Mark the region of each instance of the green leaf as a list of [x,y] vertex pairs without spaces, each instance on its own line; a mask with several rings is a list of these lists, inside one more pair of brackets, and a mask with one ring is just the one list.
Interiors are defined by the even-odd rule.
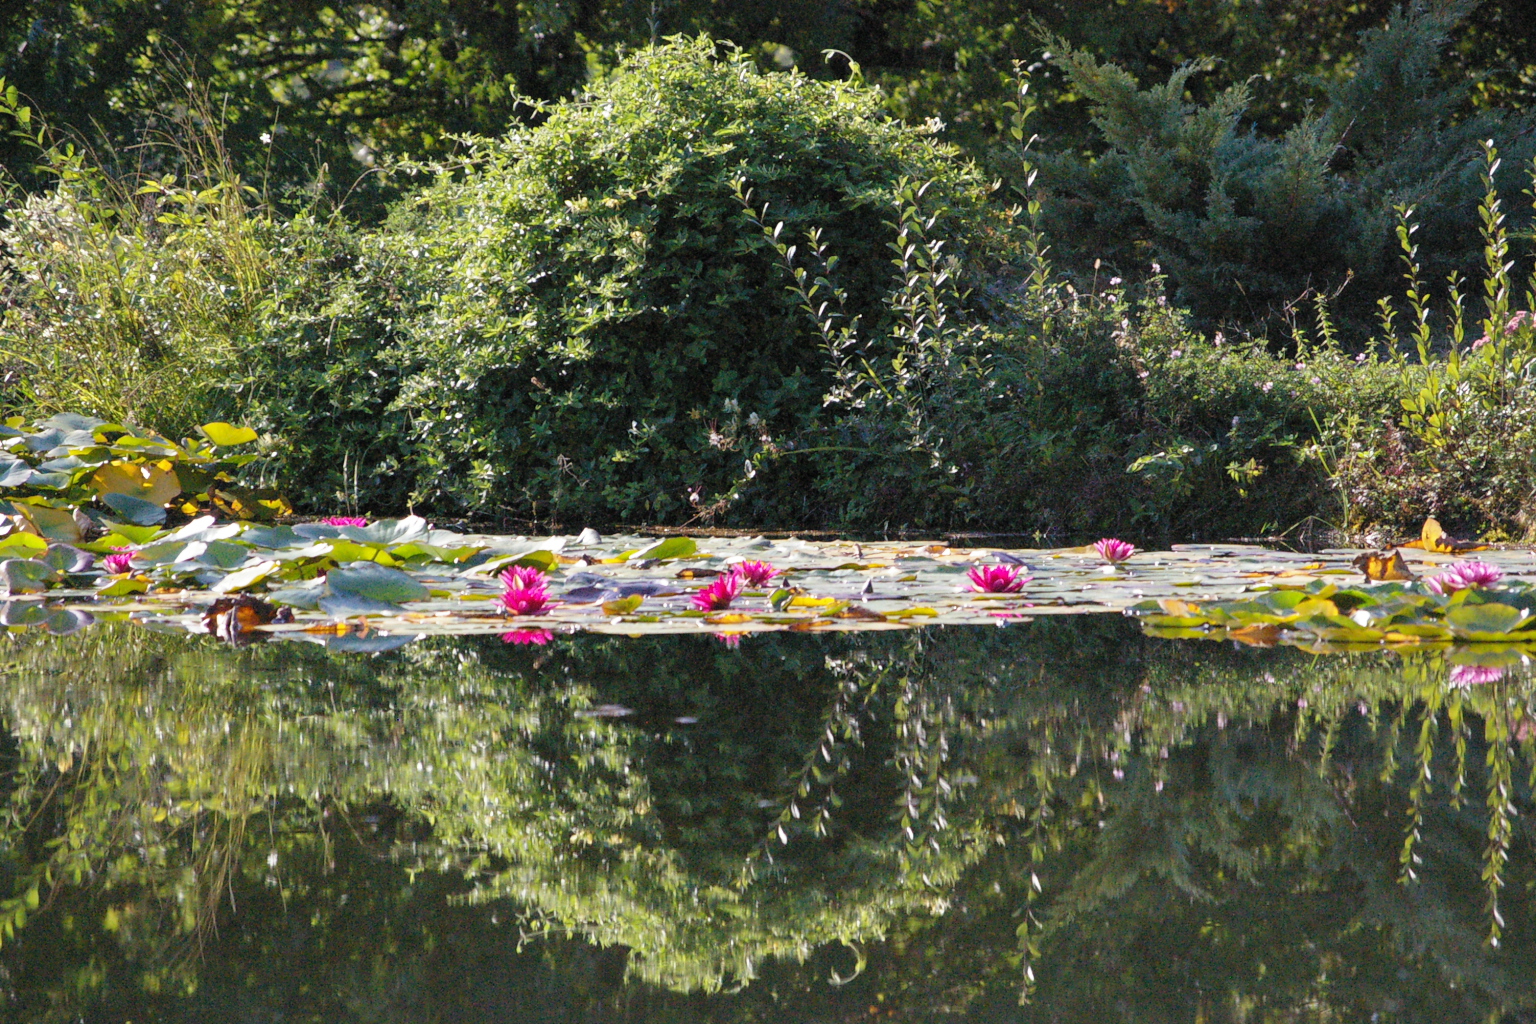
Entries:
[[697,552],[697,543],[690,538],[684,537],[669,537],[660,540],[634,553],[631,558],[635,560],[644,559],[668,560],[691,556]]
[[632,613],[639,608],[644,599],[643,595],[636,594],[626,597],[603,602],[602,607],[605,614],[612,615],[624,615]]
[[333,595],[344,595],[393,604],[408,601],[425,600],[429,595],[428,588],[403,571],[376,565],[361,564],[342,569],[336,569],[327,574],[326,586]]
[[18,504],[17,508],[32,524],[39,534],[48,540],[74,544],[79,543],[81,539],[80,529],[70,510],[37,504]]
[[88,553],[67,544],[53,544],[48,547],[42,560],[61,575],[66,575],[82,572],[91,567],[94,560]]
[[1455,635],[1463,639],[1478,640],[1503,638],[1532,620],[1531,613],[1500,603],[1493,602],[1480,604],[1466,604],[1449,609],[1446,614],[1446,621]]
[[18,532],[10,535],[0,540],[0,558],[16,557],[28,558],[47,549],[48,541],[44,538],[35,534]]
[[198,428],[201,433],[216,445],[224,448],[249,443],[258,439],[258,435],[255,430],[247,427],[238,427],[225,422],[211,422]]
[[57,577],[55,569],[43,561],[31,559],[10,559],[0,562],[0,596],[10,596],[44,592]]
[[153,526],[164,522],[166,518],[165,508],[131,495],[116,493],[106,493],[99,496],[99,500],[132,524],[139,526]]
[[99,588],[96,592],[97,597],[118,597],[148,592],[149,586],[149,581],[141,577],[128,576],[120,579],[110,580],[107,585]]
[[244,590],[269,577],[279,570],[281,563],[270,561],[261,561],[231,573],[209,588],[213,593],[230,593]]
[[552,572],[558,565],[558,559],[553,552],[545,550],[537,550],[520,556],[503,564],[538,568],[545,573]]
[[165,531],[157,526],[124,524],[108,521],[105,525],[115,534],[126,539],[128,543],[139,545],[148,543],[164,535]]

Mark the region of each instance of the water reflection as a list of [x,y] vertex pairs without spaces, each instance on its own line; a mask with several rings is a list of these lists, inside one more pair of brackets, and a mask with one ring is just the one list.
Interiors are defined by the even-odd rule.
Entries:
[[109,622],[66,636],[14,632],[0,657],[9,747],[0,912],[5,1013],[15,1020],[1095,1020],[1174,1020],[1493,1019],[1533,1012],[1531,796],[1536,690],[1518,658],[1453,667],[1440,654],[1331,656],[1145,640],[1124,620],[1092,617],[1008,627],[834,636],[763,635],[731,648],[710,638],[563,638],[544,645],[438,639],[368,654],[281,643],[240,649]]

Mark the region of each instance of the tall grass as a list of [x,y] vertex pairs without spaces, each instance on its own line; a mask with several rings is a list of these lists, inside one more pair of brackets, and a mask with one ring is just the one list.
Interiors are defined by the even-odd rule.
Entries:
[[84,412],[177,435],[217,414],[220,400],[213,386],[252,335],[273,280],[273,254],[261,237],[271,218],[263,197],[242,180],[223,141],[220,120],[207,92],[190,80],[178,107],[125,151],[99,150],[78,134],[34,126],[29,111],[0,82],[0,113],[26,134],[38,157],[37,170],[51,181],[51,188],[28,193],[9,172],[0,171],[4,202],[0,241],[0,359],[8,372],[0,403],[33,413]]

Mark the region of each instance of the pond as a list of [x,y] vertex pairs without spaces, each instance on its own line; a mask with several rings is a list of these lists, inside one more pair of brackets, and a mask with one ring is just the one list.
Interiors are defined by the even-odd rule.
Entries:
[[1536,1011],[1532,783],[1536,685],[1518,651],[1478,664],[1433,646],[1320,655],[1296,647],[1155,638],[1124,615],[1063,615],[921,629],[617,636],[587,630],[508,642],[497,635],[300,635],[239,646],[150,617],[14,629],[0,640],[8,795],[4,810],[0,1016],[13,1021],[386,1021],[487,1022],[1526,1020]]

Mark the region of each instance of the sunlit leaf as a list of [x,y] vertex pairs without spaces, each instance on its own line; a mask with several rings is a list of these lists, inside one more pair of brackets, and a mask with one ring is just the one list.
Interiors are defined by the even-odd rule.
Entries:
[[257,440],[258,436],[255,430],[247,427],[239,427],[223,422],[211,422],[198,428],[201,433],[216,445],[228,447],[249,443]]

